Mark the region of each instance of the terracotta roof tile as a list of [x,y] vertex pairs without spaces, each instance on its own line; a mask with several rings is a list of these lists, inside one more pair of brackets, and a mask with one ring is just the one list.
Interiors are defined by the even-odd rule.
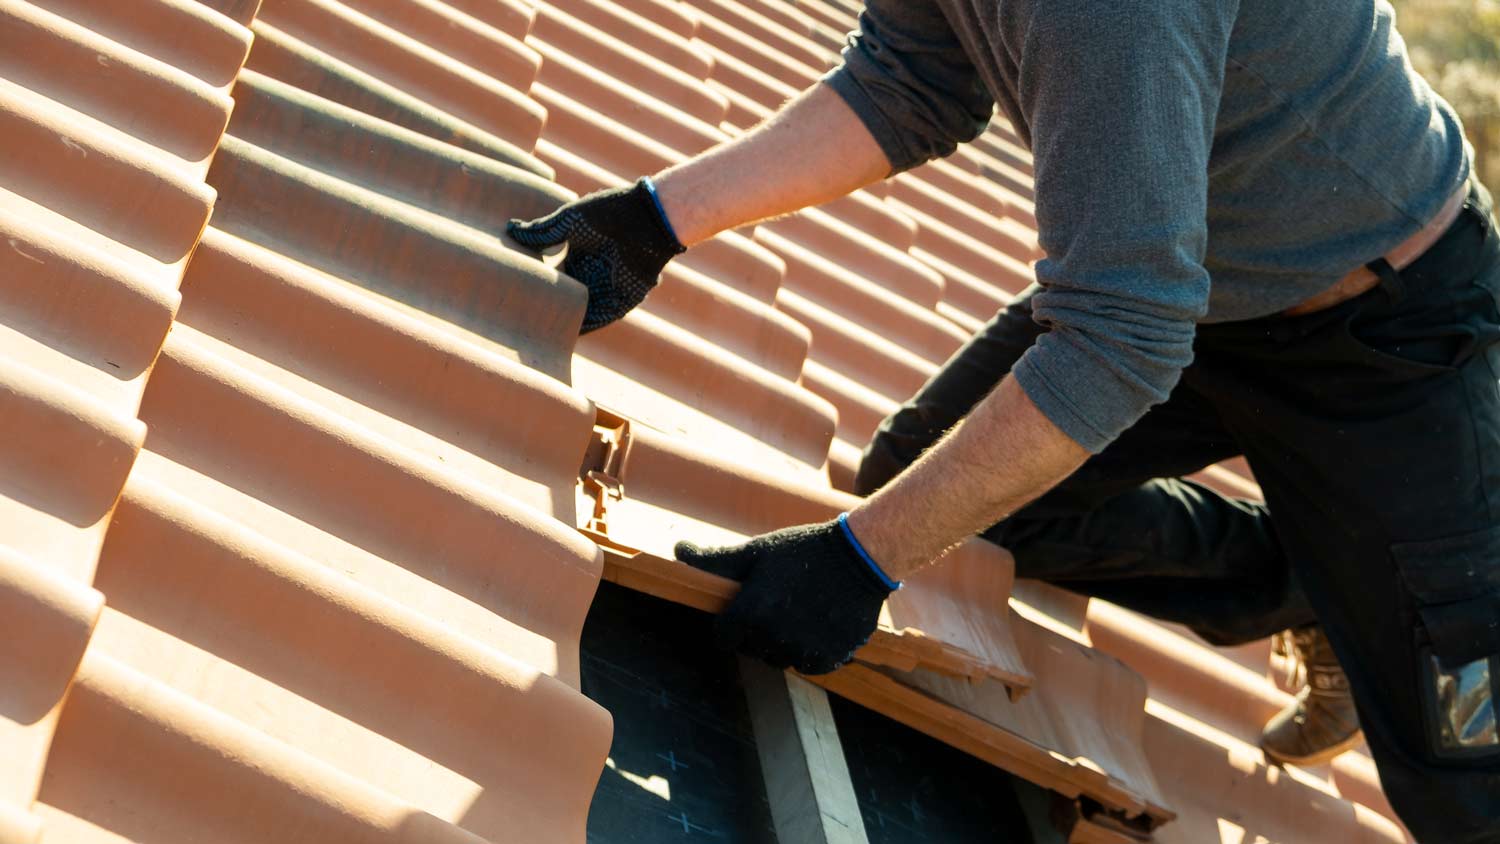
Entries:
[[357,10],[424,44],[438,46],[444,56],[522,91],[535,79],[541,64],[541,56],[517,36],[436,0],[340,0],[344,5]]
[[[244,31],[227,20],[204,31],[196,6],[122,21],[103,8],[91,17],[108,37],[39,5],[13,0],[0,5],[0,115],[11,143],[0,165],[0,266],[8,281],[0,290],[0,425],[5,429],[0,454],[0,519],[6,539],[0,550],[0,597],[8,646],[0,650],[0,755],[8,761],[0,775],[0,840],[32,842],[42,823],[34,806],[69,680],[84,658],[103,598],[90,585],[114,505],[144,439],[145,427],[135,416],[142,388],[177,307],[179,277],[213,204],[213,191],[202,184],[203,169],[228,116],[229,100],[208,78],[244,57]],[[144,52],[163,45],[150,28],[168,25],[204,37],[205,51],[168,44],[162,56]]]
[[837,61],[836,51],[828,50],[810,40],[815,30],[811,19],[786,5],[757,2],[738,2],[734,0],[685,0],[702,13],[697,37],[705,38],[705,24],[710,20],[719,21],[726,29],[740,34],[740,40],[761,44],[766,52],[779,57],[782,61],[800,63],[817,71],[826,70]]
[[[6,840],[29,840],[38,819],[69,840],[116,840],[116,836],[230,840],[477,840],[454,822],[497,839],[578,840],[608,738],[608,716],[577,693],[577,634],[599,573],[599,550],[571,530],[572,480],[593,420],[592,405],[543,371],[566,378],[582,301],[578,289],[431,208],[484,216],[467,198],[478,183],[516,209],[558,193],[517,171],[312,99],[262,77],[249,77],[237,126],[286,156],[230,138],[212,170],[224,232],[209,230],[186,281],[188,297],[144,396],[152,450],[134,460],[145,427],[133,417],[140,387],[80,392],[108,381],[79,375],[80,365],[149,367],[177,307],[176,282],[215,196],[202,182],[203,165],[175,160],[114,129],[15,88],[16,133],[39,132],[21,171],[0,172],[16,225],[9,255],[49,270],[49,284],[6,288],[30,319],[5,321],[39,339],[4,344],[7,420],[37,458],[36,442],[59,448],[45,468],[23,466],[29,503],[52,497],[44,516],[87,525],[74,569],[87,582],[109,510],[124,485],[94,582],[114,599],[90,641],[97,592],[50,582],[45,572],[68,568],[61,541],[40,546],[46,568],[6,551],[4,602],[31,628],[58,631],[46,672],[28,671],[27,695],[6,696],[6,719],[60,698],[59,672],[78,671],[33,814],[28,813],[55,712],[17,735],[7,719],[0,741],[27,754],[17,786],[3,792]],[[478,299],[524,319],[483,321],[486,340],[396,299],[434,308]],[[453,269],[446,295],[409,282],[419,261]],[[558,723],[517,732],[508,753],[491,752],[494,723]],[[509,288],[493,279],[495,262],[552,282]],[[445,689],[441,731],[410,713],[433,707],[432,689]],[[45,363],[63,379],[34,383],[16,356]],[[327,232],[375,237],[363,248],[328,249]],[[503,575],[493,567],[496,547],[527,563]],[[488,250],[490,272],[483,279],[461,268]],[[123,127],[151,139],[172,137],[139,119]],[[117,305],[97,332],[85,328],[103,301]],[[508,395],[519,416],[497,414],[492,400]],[[350,659],[378,642],[382,660]],[[215,116],[214,143],[228,113],[227,100]],[[539,772],[531,760],[544,752],[556,761]]]
[[745,5],[748,9],[776,23],[795,35],[808,39],[827,48],[832,52],[836,52],[842,44],[841,33],[834,31],[794,5],[778,0],[757,0]]
[[[593,21],[596,28],[613,35],[619,40],[696,78],[705,79],[711,75],[713,59],[702,45],[693,43],[689,37],[673,31],[652,20],[634,14],[607,0],[559,0],[546,5],[548,9],[565,13],[575,18]],[[587,53],[579,53],[580,58],[594,58]]]
[[782,378],[795,381],[802,370],[812,336],[805,326],[764,302],[677,261],[667,267],[660,285],[653,293],[650,311],[701,336],[712,336],[718,345]]
[[800,85],[789,83],[767,72],[762,68],[713,45],[706,46],[716,61],[711,79],[727,88],[735,91],[760,105],[773,110],[794,96],[812,80]]
[[1029,175],[1034,175],[1032,156],[1029,150],[1018,142],[1006,121],[997,117],[987,129],[969,148],[970,154],[982,153],[1005,163]]
[[726,98],[729,110],[721,126],[727,131],[739,131],[746,130],[768,118],[774,113],[774,109],[754,100],[716,79],[711,79],[707,81],[710,88]]
[[770,249],[785,260],[788,268],[784,288],[852,316],[865,326],[929,362],[942,362],[969,337],[934,312],[930,306],[924,307],[824,257],[816,250],[808,248],[767,227],[757,227],[754,240]]
[[71,21],[26,3],[8,3],[0,30],[0,68],[6,80],[105,123],[190,164],[207,161],[223,130],[231,105],[226,91],[203,81],[188,72],[113,41]]
[[800,89],[810,84],[835,62],[836,55],[811,43],[804,37],[798,36],[751,8],[731,0],[689,0],[689,4],[698,9],[700,14],[697,38],[719,50],[751,65],[787,84]]
[[256,41],[255,48],[247,62],[247,67],[323,98],[456,146],[551,177],[552,169],[529,156],[534,137],[519,145],[435,107],[424,99],[319,50],[310,44],[262,21],[253,24]]
[[[703,83],[702,78],[680,69],[645,52],[627,48],[607,32],[555,6],[541,5],[531,39],[541,44],[552,46],[588,63],[612,78],[702,120],[715,124],[722,120],[728,106],[726,99]],[[688,46],[684,39],[679,45]]]
[[523,0],[445,0],[445,5],[456,11],[466,14],[488,25],[517,38],[524,38],[533,28],[537,15],[536,5]]
[[407,92],[456,117],[529,150],[546,116],[545,109],[512,87],[530,85],[529,75],[502,80],[491,77],[392,27],[335,0],[265,0],[258,18],[322,51]]
[[837,310],[819,304],[787,286],[778,294],[778,307],[808,326],[815,336],[811,357],[835,366],[875,390],[891,397],[912,395],[938,370],[937,364],[877,330],[878,322],[873,326],[864,319],[859,303]]
[[653,21],[687,39],[691,39],[696,35],[700,15],[690,7],[674,0],[618,0],[618,6],[646,20]]
[[[637,311],[618,323],[581,339],[574,374],[581,389],[598,402],[665,430],[676,431],[732,454],[748,446],[754,454],[754,440],[813,470],[822,465],[834,427],[835,409],[811,393],[645,311]],[[657,391],[657,397],[638,388]]]
[[[631,125],[645,126],[648,119],[652,138],[680,152],[697,153],[725,140],[727,136],[713,123],[701,120],[653,97],[641,93],[630,85],[559,49],[535,40],[536,46],[545,60],[539,80],[540,86],[532,90],[540,102],[547,103],[547,92],[552,91],[572,99],[616,120],[629,121]],[[557,114],[556,110],[549,110],[549,115]]]
[[74,22],[115,42],[189,73],[215,87],[226,88],[232,84],[250,46],[250,34],[242,24],[215,12],[194,0],[158,0],[137,6],[97,3],[86,0],[30,0],[33,4]]
[[1245,841],[1257,836],[1269,841],[1338,841],[1401,844],[1407,838],[1397,824],[1364,806],[1342,800],[1315,779],[1291,769],[1267,768],[1258,748],[1229,739],[1208,725],[1185,718],[1167,708],[1151,705],[1145,733],[1145,748],[1162,788],[1173,798],[1179,819],[1157,831],[1156,839],[1164,844],[1194,844],[1201,841]]

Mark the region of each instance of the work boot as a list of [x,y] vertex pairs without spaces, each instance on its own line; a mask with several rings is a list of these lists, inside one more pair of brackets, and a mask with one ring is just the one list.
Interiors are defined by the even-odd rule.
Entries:
[[1289,630],[1283,642],[1286,658],[1291,661],[1294,677],[1302,686],[1293,703],[1272,718],[1263,730],[1261,746],[1268,757],[1279,763],[1309,766],[1321,764],[1358,745],[1363,739],[1347,678],[1320,626],[1315,624]]

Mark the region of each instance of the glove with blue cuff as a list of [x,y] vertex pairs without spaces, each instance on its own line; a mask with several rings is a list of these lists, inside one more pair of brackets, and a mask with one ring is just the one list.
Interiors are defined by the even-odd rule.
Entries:
[[776,668],[793,668],[804,674],[826,674],[849,662],[875,631],[884,601],[900,584],[889,579],[858,543],[843,515],[828,522],[779,530],[727,548],[707,549],[683,541],[674,549],[678,559],[703,570],[738,581],[743,585],[737,597],[715,620],[715,634],[720,646],[762,659]]
[[587,333],[616,321],[642,302],[657,282],[662,269],[675,256],[685,251],[669,222],[649,178],[643,178],[630,187],[600,191],[570,202],[546,217],[526,222],[514,219],[507,223],[507,233],[520,244],[538,252],[566,242],[569,250],[561,266],[562,271],[588,287],[588,300],[581,333]]

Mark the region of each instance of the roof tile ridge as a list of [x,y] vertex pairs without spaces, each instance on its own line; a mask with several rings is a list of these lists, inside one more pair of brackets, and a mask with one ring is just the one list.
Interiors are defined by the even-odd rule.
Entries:
[[158,59],[190,74],[221,91],[231,85],[250,48],[251,34],[245,26],[194,0],[154,0],[150,3],[96,3],[85,0],[25,0],[34,5],[46,8],[122,45]]
[[252,25],[257,39],[246,68],[317,96],[458,148],[520,166],[545,177],[552,176],[549,168],[532,158],[530,149],[537,135],[530,134],[516,142],[436,106],[422,98],[260,19]]
[[566,381],[568,357],[576,340],[586,295],[584,288],[548,266],[504,246],[501,240],[441,215],[398,201],[228,136],[209,176],[222,195],[214,224],[228,232],[259,242],[286,256],[432,314],[519,352],[528,365]]
[[227,93],[159,59],[113,41],[77,23],[32,5],[6,0],[12,6],[0,20],[0,67],[11,82],[111,127],[110,134],[124,133],[159,149],[179,167],[192,167],[200,180],[233,106]]
[[[215,340],[180,324],[167,342],[142,404],[142,418],[152,427],[151,451],[215,477],[230,473],[224,481],[252,497],[267,496],[280,511],[401,565],[436,566],[468,587],[489,591],[498,580],[492,568],[496,548],[508,548],[529,564],[515,569],[505,596],[511,620],[549,637],[576,637],[599,573],[596,549],[550,515],[329,410],[256,373],[252,373],[212,350]],[[321,455],[314,463],[301,458],[310,452]]]
[[189,255],[213,208],[215,193],[198,175],[181,166],[174,166],[160,151],[101,122],[0,79],[0,125],[7,138],[8,153],[0,169],[7,190],[44,205],[81,224],[165,264],[175,264]]

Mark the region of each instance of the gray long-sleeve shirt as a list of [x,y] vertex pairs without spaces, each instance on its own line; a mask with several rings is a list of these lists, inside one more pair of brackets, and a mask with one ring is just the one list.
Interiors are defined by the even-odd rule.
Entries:
[[1013,369],[1020,386],[1046,416],[1079,444],[1096,453],[1168,395],[1189,362],[1196,323],[1264,317],[1302,301],[1417,232],[1470,174],[1469,156],[1457,117],[1410,67],[1388,3],[1371,0],[869,0],[839,66],[826,80],[860,116],[898,172],[944,154],[983,131],[996,103],[1033,151],[1041,247],[1034,315],[1050,329]]

